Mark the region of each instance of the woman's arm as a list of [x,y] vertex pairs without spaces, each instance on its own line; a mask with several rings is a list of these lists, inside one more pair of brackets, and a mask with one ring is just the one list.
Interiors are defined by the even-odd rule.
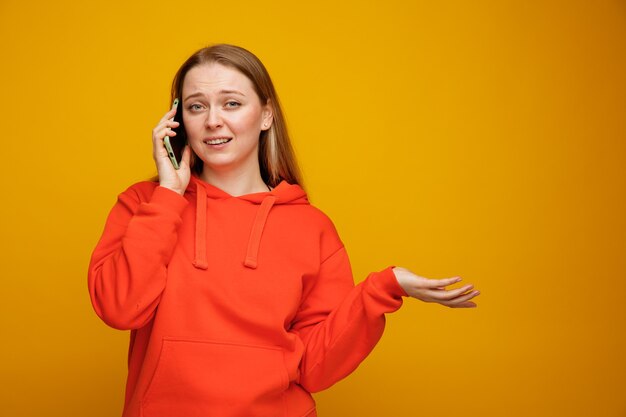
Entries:
[[120,329],[135,329],[143,327],[152,317],[159,302],[161,294],[165,286],[167,266],[177,239],[177,230],[181,222],[180,216],[187,203],[183,196],[190,179],[190,148],[185,146],[179,170],[174,169],[163,143],[165,136],[175,136],[173,129],[180,124],[172,120],[177,110],[174,106],[160,120],[152,132],[153,158],[157,168],[160,186],[153,183],[139,183],[119,196],[118,201],[111,211],[102,236],[92,255],[89,268],[88,283],[92,304],[99,317],[112,327]]
[[311,277],[313,281],[304,283],[304,292],[300,309],[291,328],[296,331],[303,342],[305,350],[300,366],[300,376],[299,383],[310,392],[316,392],[327,388],[351,373],[372,350],[382,335],[385,324],[385,313],[396,311],[402,304],[402,297],[407,295],[397,282],[391,267],[369,275],[366,280],[355,286],[349,261],[345,248],[341,247],[322,263],[317,277]]
[[302,304],[292,328],[298,333],[306,349],[301,362],[299,383],[310,392],[317,392],[329,387],[354,371],[375,346],[383,333],[385,324],[385,314],[398,310],[403,302],[402,297],[410,296],[431,302],[437,302],[452,307],[470,307],[476,305],[468,301],[477,294],[473,293],[465,294],[468,287],[447,291],[444,286],[458,282],[458,278],[435,280],[420,277],[403,268],[390,267],[369,275],[366,280],[354,286],[351,269],[346,251],[343,247],[323,262],[315,282],[306,284]]
[[107,220],[103,234],[92,255],[88,275],[88,286],[93,307],[100,318],[111,327],[124,330],[141,328],[151,319],[160,300],[161,294],[165,286],[167,267],[177,240],[177,230],[181,223],[181,214],[188,201],[173,191],[153,184],[141,183],[120,195]]

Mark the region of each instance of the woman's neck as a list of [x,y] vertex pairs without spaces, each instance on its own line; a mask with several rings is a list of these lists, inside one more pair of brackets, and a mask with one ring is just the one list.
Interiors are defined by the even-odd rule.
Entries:
[[205,166],[200,176],[202,180],[220,189],[233,196],[238,196],[260,192],[269,191],[267,186],[262,179],[259,171],[253,174],[243,172],[221,171],[210,170]]

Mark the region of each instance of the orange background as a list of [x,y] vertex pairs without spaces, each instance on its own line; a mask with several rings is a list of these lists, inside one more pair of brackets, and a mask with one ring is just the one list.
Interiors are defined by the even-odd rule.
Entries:
[[123,400],[128,333],[107,328],[92,311],[87,292],[86,274],[89,257],[117,195],[130,184],[155,174],[151,153],[150,131],[168,108],[169,83],[181,62],[199,47],[218,42],[236,43],[256,53],[270,70],[284,107],[312,202],[332,217],[349,251],[357,281],[390,264],[408,267],[422,276],[438,278],[460,275],[481,290],[477,309],[457,310],[406,298],[403,309],[389,316],[386,334],[372,354],[352,376],[316,396],[320,416],[626,416],[626,4],[622,1],[374,1],[160,2],[156,1],[56,2],[3,0],[0,4],[3,142],[0,269],[0,324],[2,328],[0,414],[10,416],[119,416]]

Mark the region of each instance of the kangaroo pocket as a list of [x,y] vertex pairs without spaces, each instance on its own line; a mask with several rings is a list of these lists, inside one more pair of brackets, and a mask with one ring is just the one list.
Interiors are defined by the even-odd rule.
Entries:
[[156,370],[142,402],[143,417],[205,417],[209,416],[230,417],[275,417],[284,415],[283,394],[289,384],[282,351],[279,347],[256,346],[208,341],[172,339],[165,338]]

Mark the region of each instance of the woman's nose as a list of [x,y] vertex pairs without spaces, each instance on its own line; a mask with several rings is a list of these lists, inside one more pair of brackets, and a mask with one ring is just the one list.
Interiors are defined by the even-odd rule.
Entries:
[[222,126],[222,120],[220,115],[218,111],[214,110],[209,110],[205,121],[205,126],[210,129],[214,129],[219,127]]

